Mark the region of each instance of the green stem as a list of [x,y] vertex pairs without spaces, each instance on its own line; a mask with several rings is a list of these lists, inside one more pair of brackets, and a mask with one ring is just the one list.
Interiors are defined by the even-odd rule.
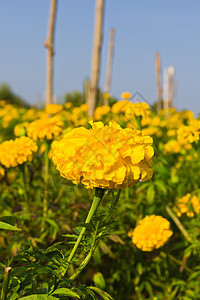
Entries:
[[172,219],[183,235],[189,243],[192,243],[192,239],[182,224],[178,218],[172,211],[168,205],[166,205],[165,208],[167,212]]
[[182,267],[187,271],[190,273],[194,272],[184,264],[185,263],[177,259],[173,256],[171,254],[167,254],[167,255],[171,260],[175,262]]
[[11,267],[6,267],[8,268],[5,268],[4,274],[3,285],[1,295],[1,300],[5,300],[7,299],[7,295],[9,283],[10,277],[10,273],[12,269]]
[[43,217],[46,217],[48,208],[48,185],[49,169],[49,160],[48,156],[49,150],[49,144],[46,140],[45,145],[45,166],[44,183],[44,192],[43,209]]
[[141,123],[142,119],[142,116],[136,116],[137,129],[140,130],[142,129]]
[[89,262],[92,256],[94,249],[94,247],[96,239],[99,223],[98,221],[93,238],[92,244],[90,250],[88,254],[84,260],[78,268],[74,273],[69,279],[69,280],[73,281],[74,279],[78,277],[78,276],[87,265]]
[[184,264],[184,262],[179,260],[172,255],[171,254],[167,254],[163,252],[161,252],[160,255],[164,258],[168,257],[169,258],[176,263],[182,267],[187,271],[190,273],[192,272],[192,269],[191,269]]
[[[86,219],[85,223],[88,224],[89,224],[99,205],[101,200],[102,200],[104,193],[104,189],[96,188],[95,189],[95,195],[93,199],[93,201]],[[86,227],[82,227],[81,231],[75,244],[74,245],[74,246],[67,261],[68,265],[65,270],[63,276],[65,275],[74,256],[79,245],[86,230]]]
[[26,202],[27,211],[30,212],[29,202],[28,199],[26,186],[25,173],[25,165],[24,162],[21,166],[20,164],[20,177],[23,189],[23,193],[25,204]]

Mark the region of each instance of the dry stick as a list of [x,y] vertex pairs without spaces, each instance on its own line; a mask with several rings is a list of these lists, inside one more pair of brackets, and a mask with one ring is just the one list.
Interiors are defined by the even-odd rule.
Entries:
[[182,233],[186,239],[189,243],[192,243],[192,239],[184,227],[180,221],[172,211],[169,207],[170,206],[166,205],[165,208],[167,212],[174,222],[179,229]]
[[156,66],[156,75],[157,91],[157,113],[159,113],[159,112],[162,108],[162,94],[161,77],[161,68],[160,57],[160,53],[158,52],[156,52],[156,58],[155,62]]
[[47,56],[46,83],[46,97],[45,101],[46,105],[47,105],[53,102],[53,66],[54,46],[53,48],[54,40],[55,24],[56,10],[57,4],[57,0],[51,0],[50,13],[49,20],[48,35],[44,45],[47,49]]
[[93,44],[92,65],[91,76],[90,85],[90,89],[89,93],[88,104],[89,108],[88,113],[90,117],[93,117],[94,112],[96,103],[97,90],[98,86],[99,79],[100,65],[100,56],[101,52],[102,36],[103,18],[104,4],[104,0],[96,0],[96,6],[95,21],[94,40]]
[[[106,79],[105,93],[110,93],[111,78],[112,64],[113,58],[114,42],[114,36],[115,30],[112,28],[111,27],[110,34],[109,50],[107,66]],[[107,96],[104,100],[104,105],[109,105]]]

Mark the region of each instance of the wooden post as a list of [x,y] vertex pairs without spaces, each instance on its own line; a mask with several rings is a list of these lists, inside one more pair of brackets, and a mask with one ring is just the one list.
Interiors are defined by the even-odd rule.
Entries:
[[173,107],[173,103],[174,87],[174,68],[175,67],[171,66],[168,68],[169,80],[169,108],[172,108]]
[[[111,77],[112,65],[113,57],[114,41],[114,35],[115,31],[112,27],[110,31],[110,36],[109,49],[107,65],[106,80],[105,93],[111,94],[110,93]],[[104,101],[104,105],[108,105],[108,98],[105,98]]]
[[168,111],[169,109],[169,79],[168,68],[165,68],[164,71],[164,78],[163,91],[163,95],[164,109]]
[[93,117],[94,112],[96,103],[97,91],[99,79],[100,63],[101,46],[102,42],[102,36],[103,18],[104,4],[104,0],[96,0],[96,4],[95,23],[94,36],[93,47],[92,62],[92,66],[90,84],[88,103],[89,108],[88,113],[90,117]]
[[162,108],[162,94],[161,77],[161,68],[160,57],[160,53],[158,52],[156,52],[156,58],[155,62],[156,66],[156,76],[157,92],[157,114]]
[[49,22],[48,31],[48,35],[44,45],[47,49],[47,55],[46,74],[46,95],[45,104],[47,105],[51,103],[53,103],[53,66],[54,46],[54,41],[55,25],[56,11],[57,5],[57,1],[59,0],[49,0],[51,1],[50,8]]

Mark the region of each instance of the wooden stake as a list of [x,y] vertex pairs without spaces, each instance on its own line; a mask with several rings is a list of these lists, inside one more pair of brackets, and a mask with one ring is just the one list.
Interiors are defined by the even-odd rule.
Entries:
[[172,108],[173,106],[173,102],[174,86],[174,68],[175,67],[171,66],[168,68],[169,80],[169,108]]
[[100,56],[101,52],[102,36],[103,18],[104,4],[104,0],[96,0],[96,7],[95,20],[94,39],[93,44],[92,65],[91,76],[88,103],[89,108],[88,113],[90,117],[93,117],[94,111],[95,110],[97,93],[99,79],[100,65]]
[[53,66],[54,46],[54,42],[55,24],[56,12],[57,4],[57,0],[51,0],[50,11],[49,22],[48,31],[48,35],[44,45],[47,49],[47,53],[46,76],[46,95],[45,104],[47,105],[51,103],[53,103]]
[[[115,30],[112,28],[111,27],[110,34],[109,50],[108,57],[107,67],[106,80],[105,93],[111,94],[110,93],[111,78],[112,66],[113,55],[114,45],[114,36]],[[108,105],[108,98],[105,98],[104,101],[104,105]]]
[[156,58],[155,62],[156,66],[156,75],[157,91],[157,114],[162,108],[162,94],[161,77],[161,68],[160,57],[160,53],[158,52],[156,52]]

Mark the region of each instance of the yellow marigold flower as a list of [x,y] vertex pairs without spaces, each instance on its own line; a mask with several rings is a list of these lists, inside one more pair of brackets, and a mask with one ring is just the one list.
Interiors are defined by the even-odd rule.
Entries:
[[132,105],[132,102],[128,100],[123,100],[125,101],[118,101],[114,104],[113,104],[112,108],[112,112],[115,113],[125,112],[127,110],[128,106]]
[[45,116],[31,123],[27,126],[27,132],[28,136],[32,138],[34,140],[43,140],[45,139],[50,140],[60,135],[61,132],[64,125],[63,123],[58,116],[53,117],[49,117]]
[[152,118],[152,120],[151,124],[155,126],[159,126],[161,121],[160,117],[158,116],[154,116],[156,117]]
[[110,107],[107,105],[102,105],[104,106],[100,106],[95,109],[94,115],[94,119],[97,120],[101,120],[102,116],[107,115],[110,111]]
[[175,211],[179,217],[183,214],[185,214],[189,217],[193,217],[194,215],[194,211],[197,215],[198,214],[200,213],[200,201],[196,195],[195,194],[192,198],[190,193],[188,193],[188,194],[179,199],[178,200],[175,207],[174,208]]
[[[141,116],[144,117],[144,116],[146,117],[151,113],[149,105],[146,102],[132,103],[132,101],[130,105],[126,107],[125,111],[125,115],[130,118],[131,117],[135,116],[137,117]],[[160,120],[159,117],[158,119]]]
[[142,129],[143,135],[148,135],[152,136],[150,135],[155,135],[159,137],[163,136],[162,135],[162,131],[161,129],[157,127],[150,126]]
[[5,100],[0,100],[0,106],[5,106],[7,103]]
[[186,110],[184,111],[182,111],[179,113],[181,118],[184,119],[192,120],[194,117],[194,115],[192,111]]
[[197,140],[199,140],[200,130],[200,128],[192,126],[181,126],[177,131],[177,138],[178,140],[181,144],[192,143]]
[[53,142],[52,147],[52,155],[53,161],[62,176],[76,184],[81,183],[87,188],[91,188],[96,187],[112,189],[117,188],[124,188],[134,186],[139,180],[146,181],[152,177],[152,170],[150,167],[152,164],[152,157],[154,153],[152,146],[152,138],[149,136],[143,136],[141,131],[133,130],[128,128],[123,129],[118,125],[110,122],[108,126],[104,126],[102,122],[90,122],[93,128],[89,130],[83,127],[76,128],[65,135],[62,140]]
[[1,179],[5,176],[5,172],[4,167],[3,169],[0,165],[0,179]]
[[124,99],[130,99],[132,95],[130,92],[124,92],[121,94],[121,98]]
[[48,115],[53,115],[59,113],[63,108],[63,106],[59,104],[50,104],[46,106],[45,111]]
[[72,107],[74,105],[70,102],[66,102],[64,105],[65,108],[68,109]]
[[28,137],[22,136],[22,137],[11,140],[6,141],[1,144],[0,145],[0,163],[6,167],[8,168],[10,167],[14,167],[25,162],[33,160],[32,159],[34,154],[37,150],[37,145],[33,140]]
[[167,131],[167,136],[170,137],[175,137],[176,135],[176,130],[175,129],[171,129]]
[[103,99],[109,99],[110,98],[110,94],[108,93],[104,93],[103,95]]
[[37,119],[41,117],[42,114],[44,114],[44,112],[36,109],[30,108],[32,109],[28,109],[22,117],[22,120],[27,121],[32,121]]
[[164,149],[163,151],[165,154],[170,153],[179,153],[181,151],[181,147],[180,143],[176,140],[171,140],[164,145]]
[[141,121],[141,123],[142,127],[147,126],[151,124],[152,118],[146,115],[144,116],[143,117]]
[[170,224],[168,220],[160,216],[154,215],[149,215],[151,216],[147,216],[141,220],[139,222],[136,228],[133,230],[132,235],[132,241],[137,247],[143,251],[151,251],[155,249],[157,249],[164,245],[171,236],[173,233],[170,229]]
[[80,105],[80,109],[84,112],[87,112],[88,110],[88,104],[85,103],[85,104]]
[[24,122],[20,124],[17,124],[14,128],[14,132],[15,136],[24,136],[26,133],[26,127],[27,127],[29,123],[28,122]]

